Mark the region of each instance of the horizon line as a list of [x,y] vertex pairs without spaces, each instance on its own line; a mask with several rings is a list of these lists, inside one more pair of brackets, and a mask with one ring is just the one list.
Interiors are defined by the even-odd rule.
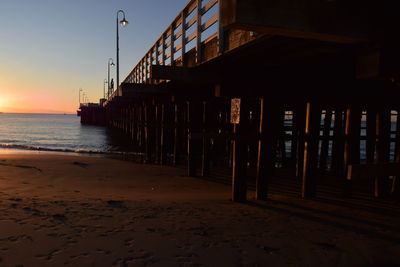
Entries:
[[76,113],[65,112],[53,113],[49,113],[33,112],[4,112],[0,111],[0,114],[35,114],[52,115],[75,115]]

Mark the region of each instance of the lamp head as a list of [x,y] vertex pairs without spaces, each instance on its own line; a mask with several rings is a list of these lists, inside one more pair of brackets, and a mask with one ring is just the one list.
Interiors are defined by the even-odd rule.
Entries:
[[110,66],[115,66],[114,62],[111,62]]
[[127,26],[129,23],[125,18],[124,16],[123,20],[120,21],[120,25],[123,26]]

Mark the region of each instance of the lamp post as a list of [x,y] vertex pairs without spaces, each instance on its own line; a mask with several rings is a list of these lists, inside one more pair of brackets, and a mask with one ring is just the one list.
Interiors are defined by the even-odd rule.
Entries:
[[109,98],[112,93],[111,91],[110,82],[110,66],[115,66],[115,65],[112,58],[109,58],[108,63],[108,77],[107,81],[108,85],[107,98]]
[[103,96],[104,100],[106,96],[106,89],[105,85],[108,83],[107,79],[104,79],[103,86]]
[[79,106],[81,103],[81,92],[83,91],[82,88],[79,88]]
[[[116,66],[116,75],[117,85],[116,87],[117,91],[117,95],[119,95],[119,55],[119,23],[121,26],[125,26],[128,25],[128,21],[125,18],[125,14],[123,10],[118,10],[116,20]],[[120,22],[118,17],[121,12],[123,14],[123,18]]]

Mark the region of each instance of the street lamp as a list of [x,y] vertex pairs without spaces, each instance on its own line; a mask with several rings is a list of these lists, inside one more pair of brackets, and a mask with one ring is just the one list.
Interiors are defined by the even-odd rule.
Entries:
[[105,86],[108,82],[107,79],[104,79],[103,86],[103,97],[105,100],[106,96],[106,90]]
[[109,58],[108,63],[108,81],[107,79],[108,87],[108,97],[106,98],[109,98],[112,93],[111,91],[110,82],[110,66],[115,66],[115,65],[112,58]]
[[[116,85],[117,91],[117,95],[119,95],[119,28],[118,24],[122,25],[120,26],[124,26],[128,25],[128,21],[125,18],[125,14],[123,10],[119,10],[117,13],[116,22],[116,64],[117,64],[116,68],[116,73],[117,87]],[[118,17],[121,12],[123,14],[123,18],[120,22]]]
[[81,103],[81,92],[83,91],[82,88],[79,88],[79,106]]

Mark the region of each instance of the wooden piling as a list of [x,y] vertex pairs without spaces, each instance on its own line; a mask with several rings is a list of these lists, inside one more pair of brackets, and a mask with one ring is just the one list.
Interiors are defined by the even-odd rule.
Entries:
[[158,135],[158,124],[156,116],[157,114],[157,105],[154,99],[153,99],[147,104],[148,110],[147,118],[148,138],[148,147],[149,145],[148,156],[149,162],[153,163],[157,163],[158,157],[157,149],[159,148],[158,145],[159,139],[157,133]]
[[188,176],[195,176],[197,167],[198,166],[199,156],[201,152],[200,143],[201,137],[202,114],[201,110],[202,110],[200,101],[192,100],[187,102],[187,125],[188,129],[187,142],[187,170]]
[[370,107],[367,111],[367,115],[366,136],[366,163],[369,164],[373,163],[375,160],[375,156],[376,136],[376,119],[377,113],[375,109],[375,108]]
[[[389,163],[390,141],[390,111],[385,109],[380,109],[376,114],[376,163]],[[375,177],[374,182],[374,197],[380,197],[385,195],[388,186],[387,182],[389,177],[381,176],[379,177]]]
[[329,150],[330,134],[331,128],[332,114],[332,110],[330,109],[326,109],[325,112],[322,135],[321,147],[319,163],[319,167],[321,170],[325,170],[329,167],[327,165],[328,163],[328,156]]
[[276,158],[275,146],[280,128],[280,116],[283,110],[274,105],[271,100],[269,103],[266,99],[262,98],[260,100],[260,114],[259,131],[258,152],[257,163],[256,186],[256,200],[266,200],[268,197],[268,186],[271,175],[273,176]]
[[[350,105],[346,110],[345,132],[344,155],[344,169],[345,167],[344,173],[347,174],[348,170],[348,166],[352,164],[360,164],[360,138],[361,116],[361,108],[356,105]],[[347,196],[351,196],[352,192],[352,181],[346,178],[345,183],[344,194]]]
[[209,136],[207,136],[209,128],[208,125],[208,120],[209,116],[208,112],[209,106],[207,102],[203,100],[202,107],[202,145],[201,166],[201,176],[205,177],[209,176],[210,172],[209,159],[210,140]]
[[290,153],[291,157],[290,158],[291,164],[290,168],[294,170],[293,174],[296,175],[296,165],[298,150],[298,144],[299,132],[298,123],[299,119],[298,118],[298,114],[295,109],[294,107],[292,110],[292,118],[291,137],[291,148]]
[[161,108],[160,113],[161,111],[160,118],[160,155],[159,164],[163,165],[166,161],[166,133],[167,133],[165,117],[166,117],[166,109],[167,104],[163,103],[160,108]]
[[154,104],[153,102],[154,114],[154,122],[153,126],[154,130],[154,141],[155,149],[154,147],[155,158],[155,162],[156,164],[160,164],[160,160],[161,154],[160,156],[161,150],[161,106],[159,103],[155,102]]
[[246,100],[242,98],[240,101],[240,108],[239,123],[235,123],[233,126],[233,131],[232,154],[232,201],[237,202],[243,202],[247,200],[247,191],[246,172],[247,164],[246,160],[247,148],[247,142],[245,138],[247,133],[247,118],[248,120],[247,111],[248,109]]
[[[138,107],[139,111],[138,112],[138,141],[139,151],[143,156],[146,151],[145,148],[145,135],[144,116],[144,106],[142,102],[139,102]],[[145,159],[143,158],[142,160],[144,161]]]
[[337,107],[334,111],[334,125],[333,132],[332,153],[332,157],[331,172],[332,172],[340,176],[344,176],[344,129],[343,108]]
[[286,135],[284,126],[285,118],[285,113],[283,109],[279,114],[279,122],[277,126],[278,128],[279,126],[278,142],[276,142],[276,144],[279,149],[279,151],[281,159],[281,166],[283,167],[287,167],[287,163],[286,146]]
[[320,121],[320,109],[317,104],[308,102],[306,105],[305,137],[304,147],[303,166],[302,186],[301,190],[301,194],[302,198],[312,198],[316,196],[316,189],[317,184],[316,175],[318,152],[318,140]]
[[179,107],[177,102],[175,102],[174,105],[174,128],[173,147],[173,153],[172,164],[175,165],[177,164],[178,148],[178,147],[179,127],[178,129],[179,121]]
[[[395,155],[395,163],[396,163],[400,164],[400,114],[399,110],[397,110],[396,121],[396,132]],[[400,177],[398,176],[394,176],[392,181],[391,190],[391,195],[398,199],[400,198],[400,185],[399,181]]]
[[303,166],[304,154],[305,136],[306,114],[307,105],[301,105],[296,108],[295,112],[297,113],[296,118],[297,137],[298,139],[297,145],[296,164],[296,177],[303,179]]

